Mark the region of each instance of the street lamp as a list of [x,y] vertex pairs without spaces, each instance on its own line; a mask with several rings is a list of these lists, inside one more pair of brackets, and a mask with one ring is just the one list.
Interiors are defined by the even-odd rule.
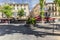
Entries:
[[52,23],[53,27],[52,31],[54,35],[54,30],[55,28],[54,27],[55,23],[53,22],[54,20],[53,18]]

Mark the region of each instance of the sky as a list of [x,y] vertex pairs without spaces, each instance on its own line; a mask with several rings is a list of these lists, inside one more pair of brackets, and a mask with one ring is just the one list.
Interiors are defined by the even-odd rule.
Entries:
[[[8,0],[0,0],[0,4],[1,4],[4,2],[10,1],[8,2],[13,3],[11,2],[20,3],[28,3],[29,5],[29,9],[31,10],[38,2],[39,4],[39,0],[9,0],[11,1]],[[53,0],[46,0],[46,2],[53,2]]]

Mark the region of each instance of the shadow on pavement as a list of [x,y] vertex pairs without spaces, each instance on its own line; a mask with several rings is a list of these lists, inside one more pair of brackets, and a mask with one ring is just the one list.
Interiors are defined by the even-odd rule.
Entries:
[[60,30],[60,24],[49,24],[57,27],[55,28],[58,30]]
[[43,29],[53,29],[53,27],[49,27],[45,26],[47,27],[40,25],[37,24],[33,26],[35,26],[35,27]]
[[43,37],[48,36],[46,35],[51,35],[60,36],[60,34],[56,34],[50,33],[39,31],[35,31],[28,26],[24,25],[15,26],[13,25],[0,25],[0,36],[5,36],[3,35],[7,34],[20,33],[30,35],[34,35],[38,37],[38,36]]

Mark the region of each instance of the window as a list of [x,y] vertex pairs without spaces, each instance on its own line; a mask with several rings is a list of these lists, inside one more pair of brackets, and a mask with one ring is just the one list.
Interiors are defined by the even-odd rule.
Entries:
[[52,11],[56,11],[54,9],[54,5],[52,8]]
[[19,6],[17,3],[17,8]]
[[25,10],[26,10],[25,6],[24,9]]
[[47,6],[45,6],[44,9],[46,11],[48,11],[49,7]]
[[7,15],[3,14],[3,18],[6,18],[6,16]]
[[22,3],[21,6],[22,8]]
[[15,7],[15,3],[13,6]]
[[19,8],[20,7],[17,7],[17,11]]
[[24,7],[26,6],[25,4]]
[[13,16],[16,17],[17,16],[17,12],[13,12]]
[[60,17],[60,13],[59,11],[59,15]]
[[57,9],[57,7],[55,7],[55,12]]
[[50,5],[48,10],[52,10],[51,9]]

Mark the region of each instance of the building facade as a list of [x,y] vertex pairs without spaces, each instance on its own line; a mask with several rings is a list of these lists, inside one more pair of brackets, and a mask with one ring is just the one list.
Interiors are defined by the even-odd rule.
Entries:
[[[47,3],[44,5],[44,14],[46,16],[54,17],[54,18],[60,18],[59,16],[60,16],[60,13],[57,11],[56,10],[58,10],[59,7],[56,8],[55,3]],[[31,14],[33,14],[32,16],[35,17],[37,16],[40,15],[40,5],[39,4],[36,4],[36,6],[32,9]],[[34,16],[33,15],[34,15]]]
[[[38,4],[36,4],[33,9],[32,9],[30,13],[32,17],[36,17],[36,16],[40,15],[40,5]],[[44,0],[44,4],[45,4],[46,0]],[[44,7],[45,7],[46,6],[44,6]],[[32,16],[32,14],[33,14],[33,15]]]
[[[12,12],[13,13],[12,17],[17,18],[18,17],[17,13],[18,15],[18,10],[20,10],[22,8],[24,11],[24,16],[20,17],[23,19],[26,19],[29,15],[29,5],[27,4],[22,4],[10,3],[12,4],[7,4],[13,7]],[[3,13],[3,16],[1,12],[0,14],[1,19],[2,18],[6,18],[6,17]]]
[[38,4],[31,10],[30,15],[33,17],[40,15],[40,5]]

